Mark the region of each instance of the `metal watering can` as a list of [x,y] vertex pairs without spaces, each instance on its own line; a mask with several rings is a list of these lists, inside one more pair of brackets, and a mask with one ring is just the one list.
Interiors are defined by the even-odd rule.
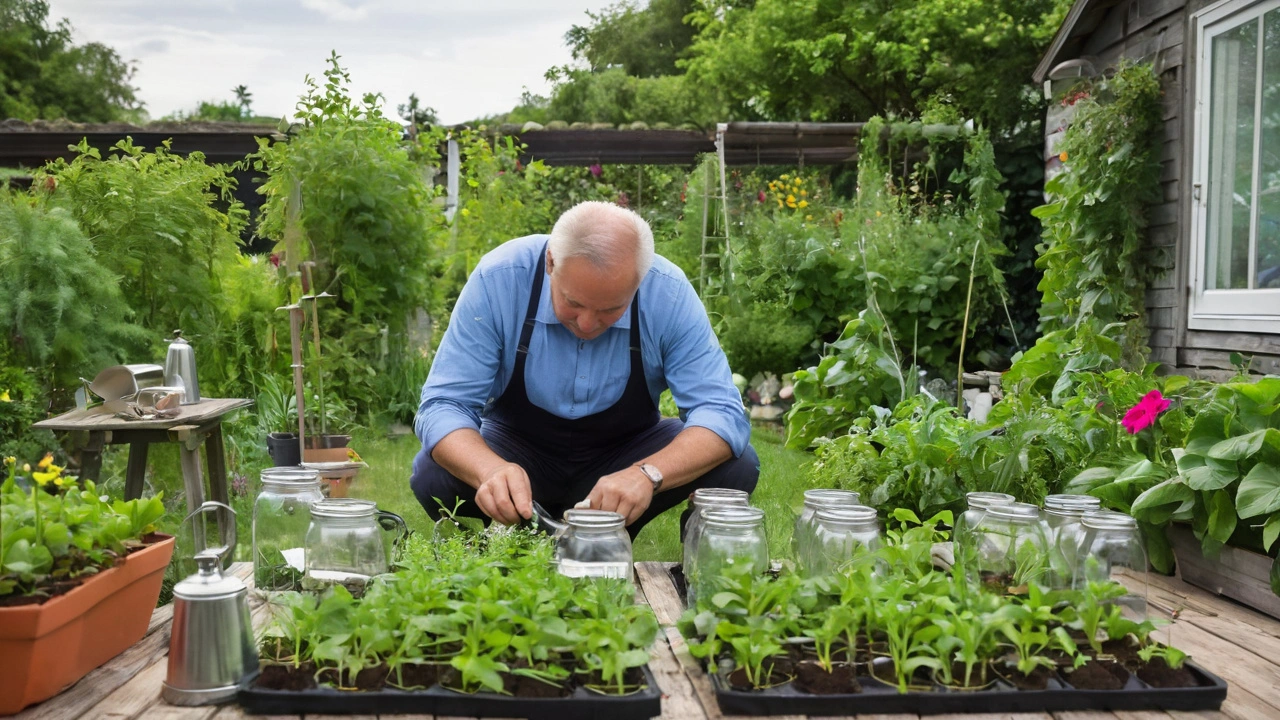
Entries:
[[219,703],[233,699],[240,684],[259,670],[258,653],[254,639],[247,599],[247,588],[240,579],[221,574],[222,559],[232,551],[236,544],[234,510],[223,503],[207,501],[185,518],[183,523],[206,511],[223,509],[231,514],[229,544],[201,550],[194,557],[199,571],[174,586],[174,610],[166,679],[163,684],[161,695],[170,704],[187,706]]

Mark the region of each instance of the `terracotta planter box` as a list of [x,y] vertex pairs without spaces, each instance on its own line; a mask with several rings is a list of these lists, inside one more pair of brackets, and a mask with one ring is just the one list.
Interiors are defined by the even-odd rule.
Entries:
[[1209,560],[1203,556],[1201,544],[1188,525],[1177,523],[1170,526],[1168,535],[1175,551],[1178,575],[1184,581],[1213,593],[1230,598],[1276,618],[1280,618],[1280,597],[1271,591],[1270,572],[1273,559],[1263,554],[1229,546],[1223,547],[1218,558]]
[[54,696],[144,637],[159,595],[164,573],[174,550],[174,537],[163,536],[162,540],[129,555],[118,565],[91,577],[78,587],[43,604],[0,608],[0,653],[5,669],[0,674],[0,715],[14,714],[27,706]]

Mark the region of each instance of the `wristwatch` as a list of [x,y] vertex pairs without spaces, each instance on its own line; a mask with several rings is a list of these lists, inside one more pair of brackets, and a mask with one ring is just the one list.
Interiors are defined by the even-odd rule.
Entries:
[[653,465],[646,463],[641,463],[636,466],[649,479],[653,486],[653,491],[655,495],[660,489],[664,479],[662,473]]

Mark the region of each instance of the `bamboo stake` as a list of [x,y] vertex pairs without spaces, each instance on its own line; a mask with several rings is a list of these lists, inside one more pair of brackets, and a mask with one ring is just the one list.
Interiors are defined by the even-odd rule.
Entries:
[[957,400],[956,407],[963,413],[963,360],[967,336],[967,329],[970,315],[971,303],[976,271],[976,258],[982,238],[980,236],[975,242],[971,267],[962,332],[961,343],[959,353],[957,373]]

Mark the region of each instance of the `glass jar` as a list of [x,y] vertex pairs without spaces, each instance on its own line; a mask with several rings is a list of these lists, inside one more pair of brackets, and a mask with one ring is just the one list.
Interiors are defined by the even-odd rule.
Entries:
[[850,507],[859,505],[860,499],[858,492],[836,489],[812,489],[804,491],[804,505],[794,524],[791,549],[794,557],[798,562],[810,552],[808,546],[816,528],[816,514],[818,510],[840,507]]
[[1100,500],[1091,496],[1059,494],[1046,496],[1043,514],[1046,538],[1050,549],[1047,585],[1052,589],[1065,589],[1072,586],[1075,566],[1083,531],[1081,520],[1085,513],[1100,508]]
[[824,508],[816,511],[814,534],[808,546],[808,556],[799,559],[801,567],[809,576],[816,577],[831,575],[858,558],[874,552],[882,543],[876,510],[867,506],[857,505],[848,507]]
[[1048,548],[1038,507],[1027,503],[1014,502],[989,507],[973,531],[974,548],[971,578],[981,584],[983,588],[1002,594],[1010,588],[1024,586],[1031,582],[1043,584],[1048,567]]
[[[325,498],[312,506],[312,520],[306,535],[306,579],[317,587],[329,584],[364,585],[372,576],[390,571],[390,548],[408,533],[403,519],[393,513],[378,510],[373,501],[345,498]],[[394,530],[399,533],[392,543],[385,542],[384,533]]]
[[733,572],[733,568],[749,568],[746,572],[762,574],[769,568],[769,556],[764,524],[764,510],[752,507],[733,507],[722,509],[705,511],[703,530],[688,586],[689,592],[688,604],[692,607],[700,596],[710,597],[718,591],[720,576]]
[[252,554],[254,570],[254,587],[260,590],[297,590],[305,568],[304,561],[306,535],[311,521],[311,506],[323,499],[317,470],[287,467],[264,468],[260,477],[261,489],[254,503],[252,519]]
[[1005,493],[991,492],[968,492],[966,496],[966,510],[956,518],[952,532],[953,548],[955,563],[969,572],[974,570],[973,566],[977,542],[973,534],[988,509],[997,505],[1005,505],[1015,502],[1014,496]]
[[1090,591],[1090,585],[1110,581],[1120,582],[1119,575],[1128,575],[1132,584],[1122,584],[1129,590],[1126,594],[1111,601],[1123,607],[1126,617],[1139,622],[1147,619],[1147,556],[1137,521],[1125,513],[1107,510],[1096,510],[1085,513],[1081,521],[1082,531],[1073,584],[1076,589]]
[[749,503],[749,495],[745,491],[723,488],[702,488],[694,491],[690,498],[691,513],[682,534],[682,566],[686,579],[686,587],[688,587],[688,570],[695,562],[698,541],[701,535],[703,523],[702,513],[709,509],[716,509],[728,507],[747,507]]
[[570,577],[606,577],[632,580],[632,544],[625,527],[625,519],[620,513],[598,510],[578,509],[566,511],[564,518],[566,526],[563,532],[557,535],[555,546],[555,558],[560,574]]

